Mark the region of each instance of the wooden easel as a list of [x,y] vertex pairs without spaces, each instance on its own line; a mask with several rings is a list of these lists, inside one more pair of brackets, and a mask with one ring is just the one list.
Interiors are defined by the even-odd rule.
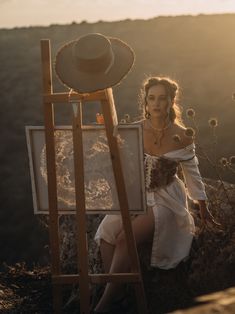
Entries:
[[56,175],[54,130],[55,128],[53,103],[65,103],[69,101],[69,93],[53,93],[50,42],[49,40],[41,40],[42,76],[43,74],[43,95],[45,127],[48,185],[49,213],[49,233],[52,263],[51,270],[52,274],[53,296],[53,305],[55,313],[62,313],[62,301],[61,285],[78,283],[80,294],[80,313],[85,314],[89,314],[89,282],[94,283],[119,282],[132,282],[134,285],[138,310],[139,314],[143,314],[147,313],[147,306],[136,245],[132,229],[130,217],[126,189],[121,164],[117,139],[113,134],[115,122],[113,113],[116,113],[115,107],[110,96],[110,89],[105,90],[89,94],[77,94],[73,95],[77,102],[82,101],[99,100],[101,103],[114,174],[125,234],[131,262],[131,273],[88,274],[88,257],[87,250],[85,201],[83,155],[82,128],[82,107],[78,103],[73,119],[74,166],[75,176],[76,212],[76,221],[78,228],[77,236],[78,250],[78,274],[68,275],[61,274],[60,265],[59,242],[59,230]]

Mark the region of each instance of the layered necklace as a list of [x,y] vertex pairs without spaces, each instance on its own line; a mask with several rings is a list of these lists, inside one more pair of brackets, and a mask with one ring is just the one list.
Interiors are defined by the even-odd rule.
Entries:
[[149,118],[148,120],[147,120],[150,127],[155,140],[154,139],[154,144],[158,146],[161,146],[161,141],[163,137],[164,133],[163,132],[171,126],[172,122],[170,120],[168,123],[164,128],[157,128],[153,126],[151,121],[150,120]]

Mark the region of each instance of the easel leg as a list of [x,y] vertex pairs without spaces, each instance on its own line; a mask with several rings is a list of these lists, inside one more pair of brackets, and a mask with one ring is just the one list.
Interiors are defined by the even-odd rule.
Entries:
[[53,313],[57,314],[61,314],[62,312],[62,302],[63,304],[62,295],[62,287],[58,285],[56,285],[54,284],[52,288],[53,298]]
[[[60,275],[61,271],[60,272],[59,233],[58,204],[57,203],[57,188],[55,159],[56,159],[55,147],[54,128],[54,111],[53,104],[50,102],[48,103],[44,101],[44,109],[45,129],[46,151],[47,162],[48,188],[49,216],[49,230],[51,253],[51,262],[52,260],[51,271],[52,275]],[[50,40],[42,40],[41,43],[42,68],[43,80],[43,90],[44,94],[52,94],[52,74],[51,59]],[[62,300],[62,296],[61,289],[56,285],[52,283],[53,287],[53,297],[54,313],[61,313]]]
[[110,89],[105,90],[107,100],[101,101],[107,138],[110,151],[113,169],[119,202],[122,217],[123,227],[125,232],[127,245],[130,257],[131,267],[132,272],[136,272],[139,273],[139,281],[135,285],[135,291],[139,314],[145,314],[148,312],[141,272],[138,254],[133,232],[131,222],[129,211],[129,207],[122,166],[121,163],[121,159],[119,151],[118,139],[113,133],[115,125],[116,111],[112,95],[112,90]]
[[88,264],[88,251],[87,247],[86,224],[85,199],[84,176],[83,147],[82,130],[82,110],[80,102],[74,110],[73,129],[73,136],[74,158],[75,184],[76,206],[76,216],[77,232],[78,254],[79,283],[80,301],[80,314],[89,314],[89,287]]

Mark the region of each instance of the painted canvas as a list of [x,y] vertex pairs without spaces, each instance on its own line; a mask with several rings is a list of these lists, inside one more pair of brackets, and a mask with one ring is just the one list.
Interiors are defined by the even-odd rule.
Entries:
[[[108,143],[104,126],[98,125],[83,126],[83,148],[85,180],[84,179],[85,189],[86,211],[89,213],[102,213],[117,214],[120,210],[118,198]],[[141,125],[135,124],[120,124],[117,129],[118,139],[122,166],[128,198],[129,206],[129,210],[134,214],[142,213],[146,211],[144,174],[143,159],[143,147],[142,130]],[[72,128],[68,126],[60,126],[55,128],[56,173],[57,171],[57,191],[58,209],[60,214],[75,213],[75,190]],[[30,126],[26,126],[26,133],[27,143],[29,158],[34,208],[35,214],[48,213],[47,169],[46,162],[46,156],[45,133],[44,127]]]

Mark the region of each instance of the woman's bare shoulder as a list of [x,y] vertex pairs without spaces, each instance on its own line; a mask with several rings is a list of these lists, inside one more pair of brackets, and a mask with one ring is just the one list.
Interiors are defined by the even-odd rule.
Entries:
[[193,142],[193,137],[191,136],[186,135],[186,130],[188,129],[184,126],[178,124],[174,124],[173,127],[173,129],[175,133],[176,134],[180,137],[180,141],[182,146],[184,147],[189,145],[193,143],[194,141]]

